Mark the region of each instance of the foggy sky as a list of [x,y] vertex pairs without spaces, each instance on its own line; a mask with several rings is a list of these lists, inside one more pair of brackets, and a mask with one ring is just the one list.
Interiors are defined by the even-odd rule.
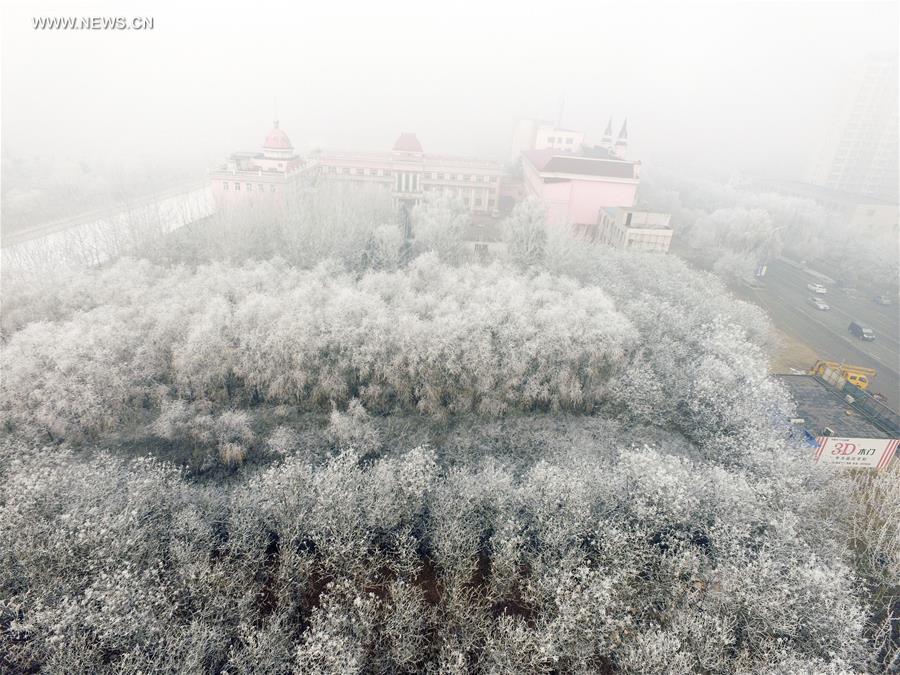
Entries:
[[[276,114],[298,150],[316,146],[388,150],[400,131],[415,131],[427,151],[506,159],[514,122],[521,117],[556,118],[564,95],[563,125],[586,130],[596,142],[610,115],[617,125],[628,116],[632,157],[651,163],[700,169],[763,171],[792,178],[802,172],[838,106],[850,68],[871,51],[898,51],[898,3],[641,3],[347,2],[218,2],[188,9],[169,3],[34,2],[13,4],[2,12],[2,143],[13,153],[137,161],[164,158],[210,166],[235,149],[258,149]],[[35,31],[30,17],[41,16],[153,16],[153,32]]]

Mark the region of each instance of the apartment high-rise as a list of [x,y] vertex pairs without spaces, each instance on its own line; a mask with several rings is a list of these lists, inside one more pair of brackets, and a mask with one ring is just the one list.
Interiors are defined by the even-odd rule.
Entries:
[[896,202],[898,198],[898,60],[896,54],[869,55],[862,65],[847,94],[844,109],[829,135],[809,177],[809,182],[832,189]]

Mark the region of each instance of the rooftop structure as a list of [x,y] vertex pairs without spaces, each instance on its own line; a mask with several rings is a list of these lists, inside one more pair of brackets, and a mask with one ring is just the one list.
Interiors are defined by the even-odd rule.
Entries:
[[239,205],[283,206],[289,194],[295,190],[308,167],[305,161],[296,153],[288,136],[276,120],[263,141],[262,151],[241,151],[231,154],[223,165],[210,172],[210,181],[214,196],[220,207],[227,208]]
[[514,131],[511,154],[510,158],[513,163],[518,162],[523,152],[531,150],[542,150],[547,149],[571,153],[577,152],[584,140],[584,132],[563,128],[557,124],[548,121],[528,119],[519,121]]

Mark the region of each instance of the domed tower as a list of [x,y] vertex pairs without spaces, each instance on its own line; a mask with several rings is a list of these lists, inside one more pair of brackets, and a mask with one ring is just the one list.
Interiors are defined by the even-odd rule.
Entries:
[[275,119],[273,128],[267,135],[263,145],[263,154],[266,159],[281,160],[287,160],[293,158],[295,155],[293,147],[289,138],[283,130],[279,128],[279,122]]

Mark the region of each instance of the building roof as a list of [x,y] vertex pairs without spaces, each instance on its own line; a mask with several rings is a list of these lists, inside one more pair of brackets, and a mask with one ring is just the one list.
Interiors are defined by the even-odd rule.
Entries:
[[395,143],[393,149],[394,151],[413,152],[422,153],[423,149],[419,141],[414,133],[407,132],[403,132]]
[[797,417],[804,419],[803,426],[814,436],[822,436],[825,428],[830,428],[835,436],[842,437],[877,438],[887,438],[891,436],[853,409],[842,397],[842,395],[811,375],[798,375],[780,374],[775,376],[784,384],[794,399],[797,407]]
[[605,147],[601,145],[596,145],[590,146],[586,145],[582,145],[580,152],[581,156],[597,159],[618,159],[612,153],[609,147]]
[[293,150],[293,147],[287,135],[283,130],[279,128],[279,123],[276,119],[273,128],[267,135],[263,145],[263,149],[284,150]]
[[633,162],[614,159],[602,159],[584,155],[560,154],[554,149],[524,151],[523,156],[539,171],[543,173],[558,173],[576,175],[623,178],[633,179],[635,170]]

